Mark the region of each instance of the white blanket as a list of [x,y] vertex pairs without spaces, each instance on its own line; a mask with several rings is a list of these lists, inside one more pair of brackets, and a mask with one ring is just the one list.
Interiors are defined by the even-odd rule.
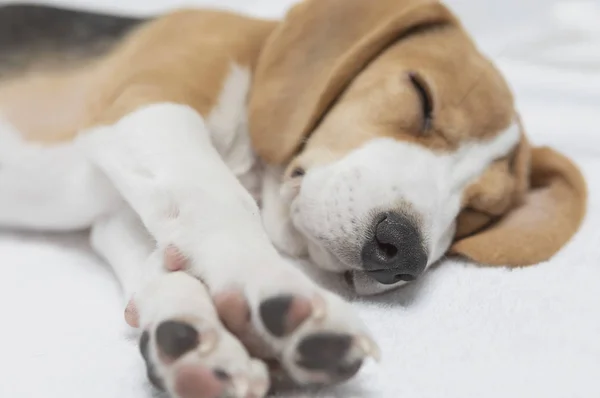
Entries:
[[[553,1],[450,0],[488,54],[498,62],[515,90],[528,132],[534,144],[550,144],[573,158],[583,170],[589,184],[589,215],[575,239],[550,262],[531,268],[516,270],[480,268],[449,261],[437,267],[418,283],[394,294],[356,305],[375,334],[384,352],[381,365],[369,364],[353,382],[321,395],[331,397],[535,398],[600,397],[600,27],[600,4],[593,1],[571,1],[553,5]],[[83,235],[0,234],[0,398],[140,398],[151,397],[135,342],[125,338],[122,301],[109,269],[90,252]],[[292,0],[215,0],[211,1],[145,0],[60,0],[56,3],[130,12],[151,13],[186,4],[207,4],[231,7],[263,16],[278,16]]]

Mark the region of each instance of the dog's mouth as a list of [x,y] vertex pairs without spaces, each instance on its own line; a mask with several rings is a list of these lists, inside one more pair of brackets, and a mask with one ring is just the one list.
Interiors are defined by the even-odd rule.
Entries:
[[399,281],[395,284],[385,285],[370,277],[367,272],[355,271],[347,271],[340,275],[344,285],[350,291],[359,296],[376,296],[396,289],[409,283],[405,281]]
[[345,282],[348,286],[350,288],[353,290],[355,290],[354,276],[352,271],[347,271],[343,273],[343,278]]

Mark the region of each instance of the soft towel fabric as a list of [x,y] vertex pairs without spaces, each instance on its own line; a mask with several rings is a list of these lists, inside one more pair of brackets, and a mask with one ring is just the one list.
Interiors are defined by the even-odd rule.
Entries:
[[[383,350],[383,363],[367,365],[355,381],[315,396],[348,398],[441,397],[532,398],[600,397],[600,113],[600,32],[594,22],[600,20],[600,5],[594,1],[505,1],[453,0],[448,3],[456,9],[488,54],[496,60],[514,88],[530,139],[537,145],[550,144],[573,158],[582,169],[589,183],[589,212],[582,228],[573,241],[550,262],[526,269],[482,268],[447,260],[416,284],[384,297],[357,303],[357,308],[373,331]],[[109,268],[91,253],[84,234],[49,235],[0,233],[0,398],[146,398],[154,394],[147,384],[135,341],[128,339],[122,315],[123,303]],[[149,14],[183,5],[213,5],[268,16],[279,16],[292,0],[215,0],[211,1],[147,0],[57,0],[48,3]]]

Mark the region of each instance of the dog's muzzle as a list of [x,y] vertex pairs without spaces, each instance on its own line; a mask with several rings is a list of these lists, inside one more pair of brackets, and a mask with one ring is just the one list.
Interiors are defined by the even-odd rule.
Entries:
[[382,284],[389,285],[404,281],[408,282],[417,279],[426,269],[428,258],[423,242],[423,238],[416,223],[407,216],[394,212],[386,212],[375,216],[371,237],[364,245],[361,252],[363,266],[368,275]]

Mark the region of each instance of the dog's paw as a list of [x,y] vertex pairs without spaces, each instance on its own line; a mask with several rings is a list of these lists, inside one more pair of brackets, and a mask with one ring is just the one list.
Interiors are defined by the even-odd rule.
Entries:
[[265,364],[259,360],[252,359],[240,341],[235,337],[220,323],[211,301],[200,282],[182,273],[175,273],[163,276],[157,283],[135,300],[142,333],[140,340],[140,350],[146,364],[148,377],[154,386],[169,393],[172,398],[218,398],[222,397],[243,398],[262,398],[269,388],[268,372]]
[[281,365],[289,377],[299,385],[330,385],[345,381],[356,375],[367,357],[379,358],[379,350],[362,322],[355,314],[350,305],[337,296],[318,287],[303,276],[293,272],[279,280],[270,278],[249,280],[245,286],[238,290],[232,289],[221,293],[215,297],[217,309],[225,325],[243,342],[253,355],[260,357],[275,358]]
[[187,320],[167,320],[143,332],[140,341],[140,350],[146,363],[148,378],[155,387],[169,392],[172,397],[187,398],[216,398],[221,397],[258,398],[264,396],[268,388],[268,377],[265,365],[258,361],[250,358],[244,349],[233,337],[224,331],[220,331],[200,320],[193,321]]

